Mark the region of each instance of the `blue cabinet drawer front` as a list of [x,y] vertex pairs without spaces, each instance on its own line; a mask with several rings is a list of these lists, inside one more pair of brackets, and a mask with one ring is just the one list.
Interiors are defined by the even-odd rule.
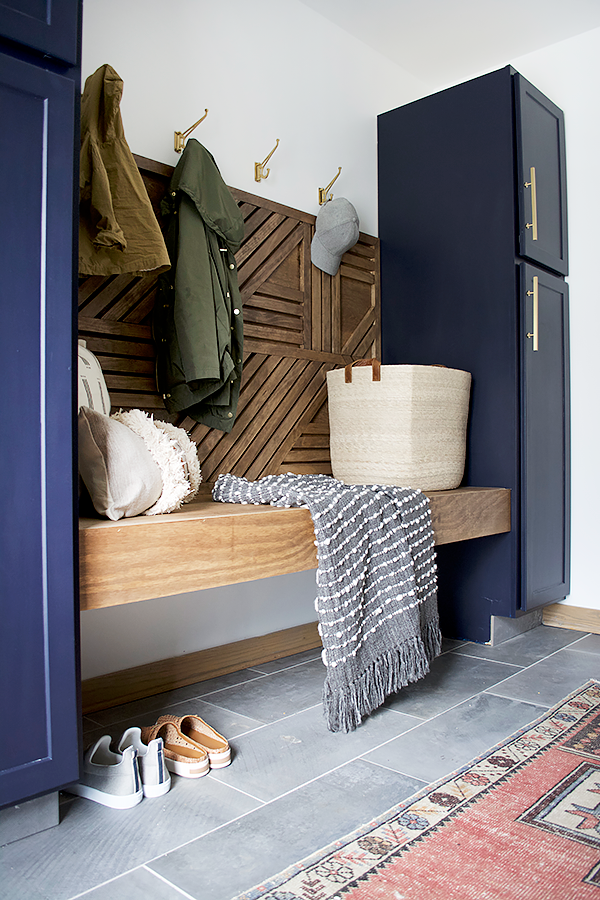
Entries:
[[80,5],[80,0],[0,0],[0,35],[70,64],[76,64],[78,57],[78,40]]
[[566,171],[564,113],[536,88],[516,72],[515,77],[515,91],[519,218],[519,251],[522,256],[563,275],[568,273]]

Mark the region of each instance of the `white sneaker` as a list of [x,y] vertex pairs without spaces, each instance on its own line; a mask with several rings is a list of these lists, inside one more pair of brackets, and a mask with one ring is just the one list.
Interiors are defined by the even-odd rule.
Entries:
[[165,763],[163,738],[159,737],[152,740],[146,745],[141,738],[141,729],[137,727],[131,727],[123,733],[118,745],[118,750],[122,752],[129,747],[133,747],[137,753],[137,757],[144,796],[148,798],[153,798],[161,796],[168,792],[171,786],[171,777]]
[[123,752],[114,752],[110,750],[111,735],[103,735],[85,753],[81,780],[68,786],[64,790],[109,807],[117,809],[128,809],[138,804],[143,799],[143,795],[135,748],[126,747]]

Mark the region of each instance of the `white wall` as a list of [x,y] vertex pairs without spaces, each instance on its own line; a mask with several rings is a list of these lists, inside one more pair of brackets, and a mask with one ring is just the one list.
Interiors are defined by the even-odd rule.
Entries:
[[[377,233],[376,114],[430,93],[430,88],[295,0],[230,0],[221,4],[190,0],[84,0],[83,77],[108,61],[125,82],[122,110],[126,136],[133,152],[174,165],[178,158],[172,148],[173,130],[185,130],[209,107],[209,115],[195,133],[214,155],[228,184],[306,211],[318,212],[317,192],[343,167],[334,195],[348,197],[357,208],[364,232]],[[593,559],[599,533],[595,516],[600,488],[595,474],[598,440],[597,408],[600,382],[593,344],[600,322],[600,306],[594,268],[599,233],[596,210],[600,207],[600,174],[596,159],[600,127],[596,110],[600,78],[600,29],[508,62],[566,111],[572,308],[573,462],[573,589],[568,604],[600,609]],[[84,678],[313,621],[314,573],[310,572],[85,613],[82,617],[82,669]],[[265,158],[279,136],[281,144],[271,160],[271,176],[259,185],[254,180],[254,162]]]
[[[421,82],[296,0],[111,0],[84,0],[83,39],[83,79],[104,63],[111,63],[125,83],[121,108],[127,141],[134,153],[174,165],[179,158],[173,149],[173,131],[186,131],[208,108],[209,114],[194,134],[214,155],[227,184],[309,212],[318,213],[318,188],[326,186],[342,166],[334,191],[336,196],[345,196],[356,206],[363,231],[376,234],[376,113],[409,101],[425,92]],[[254,180],[254,162],[263,160],[280,138],[280,145],[270,161],[271,175],[259,185]]]
[[[214,155],[227,184],[311,213],[318,213],[318,188],[328,184],[342,165],[342,173],[333,188],[335,196],[346,196],[356,206],[363,231],[374,234],[377,228],[376,151],[376,114],[426,93],[420,82],[296,0],[232,0],[220,3],[189,0],[84,0],[83,41],[83,79],[104,63],[111,63],[125,83],[121,109],[127,142],[134,153],[174,165],[180,159],[173,149],[173,131],[184,131],[209,108],[209,115],[194,134]],[[314,621],[315,572],[305,573],[82,613],[82,673],[85,678]],[[281,143],[270,161],[271,175],[259,185],[254,180],[254,163],[268,155],[278,137]]]

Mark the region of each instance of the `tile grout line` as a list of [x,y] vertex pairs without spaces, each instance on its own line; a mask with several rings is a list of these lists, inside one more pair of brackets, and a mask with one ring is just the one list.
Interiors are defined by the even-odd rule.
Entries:
[[[211,696],[212,694],[237,688],[263,679],[272,677],[291,670],[305,666],[320,658],[316,656],[314,659],[308,660],[284,667],[273,672],[262,672],[256,668],[248,667],[248,671],[259,673],[257,678],[249,678],[236,684],[216,689],[208,692],[188,699],[195,699],[200,700],[204,697]],[[203,682],[197,682],[200,684]]]
[[518,663],[510,662],[503,660],[494,659],[492,658],[465,653],[462,653],[457,650],[456,651],[452,651],[454,655],[464,658],[473,659],[488,662],[492,662],[496,664],[516,667],[520,669],[523,669],[527,667]]
[[108,879],[93,886],[80,893],[78,893],[67,898],[67,900],[79,900],[79,898],[87,896],[98,889],[114,882],[125,876],[145,867],[145,864],[140,864],[117,875],[112,878]]
[[[211,778],[210,771],[207,776],[207,778],[214,783],[215,783],[227,788],[232,789],[238,793],[255,801],[261,805],[254,809],[259,809],[270,802],[254,795],[228,782],[222,781],[219,779]],[[252,812],[256,810],[250,810],[247,812]]]
[[93,886],[85,891],[69,897],[68,900],[78,900],[83,897],[88,896],[93,892],[99,889],[117,881],[121,878],[143,869],[176,891],[187,900],[198,900],[172,882],[168,881],[165,877],[151,869],[148,868],[145,862],[112,878]]
[[[421,783],[423,787],[427,787],[435,783],[435,781],[425,781],[422,779],[408,773],[392,768],[392,767],[374,760],[365,760],[365,762],[389,772],[402,775],[404,777]],[[419,787],[419,791],[423,788]],[[404,802],[403,800],[398,802]]]
[[516,702],[528,703],[532,705],[537,706],[543,709],[550,709],[553,703],[548,704],[543,702],[539,700],[523,700],[522,698],[508,697],[504,695],[499,693],[495,693],[494,690],[490,689],[486,693],[497,698],[502,699],[512,700]]
[[178,892],[182,896],[188,900],[198,900],[198,898],[192,896],[192,895],[180,888],[174,883],[170,881],[163,876],[159,873],[151,869],[145,864],[141,867],[164,883]]
[[[564,647],[560,647],[548,654],[522,668],[520,672],[515,673],[507,678],[503,679],[491,687],[496,688],[503,684],[512,678],[522,674],[522,673],[530,670],[541,663],[550,659],[557,654],[562,652],[564,650],[568,650],[573,645],[569,644]],[[494,693],[491,688],[486,690],[486,692]],[[522,698],[509,698],[506,699],[518,699],[522,700]],[[524,702],[536,702],[534,701],[521,701]],[[571,643],[576,643],[579,641],[575,641]]]

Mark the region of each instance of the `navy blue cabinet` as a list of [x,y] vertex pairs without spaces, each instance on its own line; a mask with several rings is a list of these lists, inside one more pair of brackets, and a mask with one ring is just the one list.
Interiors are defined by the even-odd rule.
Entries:
[[[390,364],[442,364],[470,371],[473,377],[464,484],[509,487],[512,492],[512,532],[438,548],[442,627],[447,636],[487,642],[492,615],[516,617],[534,608],[564,598],[569,590],[568,291],[562,276],[567,272],[565,155],[563,113],[509,66],[378,116],[379,216],[381,258],[383,362]],[[537,350],[533,345],[533,282],[536,276]]]
[[[0,438],[0,602],[2,625],[0,632],[0,717],[4,724],[0,752],[0,808],[52,791],[79,777],[78,627],[75,553],[76,502],[74,412],[75,333],[74,324],[76,171],[75,166],[75,134],[80,89],[78,68],[46,60],[6,42],[0,44],[0,193],[2,205],[0,244],[1,287],[0,310],[0,370],[3,392]],[[51,8],[69,8],[76,35],[79,21],[79,3],[53,3]],[[2,5],[0,29],[4,29],[9,14]],[[19,4],[32,15],[37,3]]]

